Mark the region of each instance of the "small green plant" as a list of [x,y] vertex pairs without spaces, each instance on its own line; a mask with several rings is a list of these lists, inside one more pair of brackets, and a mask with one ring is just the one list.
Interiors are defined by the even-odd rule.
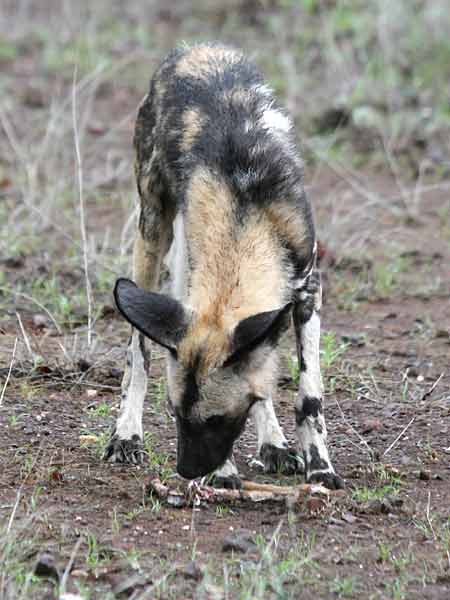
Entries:
[[94,534],[88,532],[87,539],[87,544],[88,546],[86,556],[86,561],[87,565],[91,568],[95,568],[99,566],[100,560],[100,556],[98,544],[97,539]]
[[143,506],[139,506],[131,511],[127,513],[126,512],[125,518],[130,521],[134,521],[137,517],[145,511],[145,507]]
[[322,334],[321,341],[321,348],[320,352],[322,369],[325,371],[329,370],[334,364],[337,358],[344,354],[348,346],[348,343],[338,343],[337,341],[335,332],[330,331]]
[[140,563],[139,562],[141,559],[141,554],[142,554],[139,550],[135,548],[132,548],[125,553],[125,558],[130,565],[132,569],[137,571],[141,571]]
[[342,578],[336,577],[333,581],[330,586],[330,591],[336,593],[340,597],[350,597],[354,595],[356,586],[356,581],[355,577],[346,577]]
[[173,474],[173,470],[169,465],[170,456],[163,452],[158,452],[155,448],[151,433],[147,431],[144,435],[144,449],[151,468],[159,473],[161,480],[164,481]]
[[77,319],[75,309],[80,302],[82,302],[81,296],[73,295],[69,296],[61,290],[60,284],[56,276],[51,277],[41,277],[34,280],[32,284],[31,289],[28,293],[31,297],[44,306],[45,306],[59,324],[72,325]]
[[404,600],[406,597],[406,592],[405,588],[404,583],[401,578],[396,578],[392,583],[390,586],[391,596],[393,600]]
[[81,434],[93,438],[86,442],[81,442],[82,447],[85,447],[98,458],[104,454],[105,449],[110,437],[110,431],[105,431],[100,433],[96,432],[84,427]]
[[381,499],[388,495],[397,495],[400,491],[401,487],[403,484],[400,474],[392,471],[382,464],[376,464],[371,467],[371,471],[375,477],[376,484],[372,486],[364,486],[357,488],[353,491],[353,495],[354,499],[360,502],[366,502],[375,499]]
[[299,384],[300,375],[300,371],[298,359],[296,355],[288,355],[287,360],[287,364],[290,376],[293,384],[297,387]]
[[376,499],[383,499],[387,495],[393,495],[398,494],[399,490],[398,487],[391,485],[386,485],[374,488],[370,488],[365,486],[357,488],[353,491],[353,497],[356,501],[361,502],[365,502]]
[[32,400],[36,395],[37,391],[35,387],[26,382],[20,384],[20,393],[22,397],[28,400]]
[[7,41],[3,39],[0,39],[0,61],[11,61],[15,59],[18,53],[16,45]]
[[93,418],[104,417],[106,417],[110,415],[111,409],[110,405],[105,402],[102,402],[94,408],[89,411],[89,416]]
[[228,515],[233,515],[234,513],[230,507],[226,505],[221,504],[217,504],[215,512],[216,516],[220,518],[225,516]]
[[390,546],[382,542],[380,542],[378,546],[378,556],[377,561],[380,563],[384,563],[389,561],[390,560],[391,548]]
[[15,427],[18,423],[18,416],[16,415],[10,415],[8,419],[8,422],[11,427]]
[[392,555],[392,563],[397,574],[402,574],[413,561],[412,555],[403,553],[398,556]]
[[37,509],[39,499],[43,492],[44,491],[42,486],[38,485],[37,485],[34,490],[32,495],[30,499],[30,508],[32,513],[34,513]]
[[157,514],[161,511],[162,507],[162,504],[160,500],[151,495],[150,494],[149,501],[151,508],[151,512],[157,513]]
[[386,298],[391,296],[399,283],[399,275],[407,270],[408,262],[403,256],[399,256],[386,263],[378,262],[375,265],[373,274],[374,274],[373,288],[376,295],[381,298]]
[[152,388],[152,402],[153,408],[159,415],[162,411],[161,409],[166,399],[166,385],[165,378],[162,377],[151,382]]

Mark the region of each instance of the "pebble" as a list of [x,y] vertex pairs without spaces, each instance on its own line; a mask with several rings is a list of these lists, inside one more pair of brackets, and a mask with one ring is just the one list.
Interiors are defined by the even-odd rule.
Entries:
[[367,419],[362,425],[362,434],[367,434],[373,431],[377,431],[381,429],[382,425],[381,421],[379,419],[373,418],[375,419]]
[[55,558],[51,553],[47,552],[43,552],[38,558],[34,570],[34,574],[41,577],[45,577],[54,579],[59,582],[59,573],[55,565]]
[[258,549],[254,541],[254,535],[251,531],[245,530],[239,530],[231,535],[226,536],[223,541],[222,546],[222,552],[229,552],[231,551],[245,553],[249,551],[254,551]]
[[193,561],[189,561],[186,565],[180,565],[177,569],[177,574],[178,574],[186,579],[190,579],[196,581],[200,581],[203,577],[204,573],[202,568],[198,564]]

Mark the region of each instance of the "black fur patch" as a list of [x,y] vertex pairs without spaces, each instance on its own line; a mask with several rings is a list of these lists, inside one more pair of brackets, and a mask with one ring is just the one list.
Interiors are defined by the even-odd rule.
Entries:
[[131,439],[126,440],[124,439],[120,439],[114,429],[103,455],[103,460],[106,461],[113,457],[114,461],[124,463],[140,464],[143,462],[143,458],[145,454],[143,447],[142,441],[137,434],[134,434]]
[[[302,326],[309,321],[315,309],[316,296],[319,292],[321,284],[320,271],[314,270],[311,274],[305,287],[296,291],[296,295],[293,312],[295,330],[299,332]],[[306,293],[306,298],[301,296]],[[320,314],[319,310],[315,311]]]
[[314,422],[314,427],[319,434],[323,434],[323,427],[319,420],[320,419],[315,419]]
[[199,398],[199,390],[196,378],[197,365],[192,365],[186,372],[184,383],[183,393],[181,403],[181,407],[182,413],[184,418],[188,418],[191,412],[193,406],[198,402]]
[[141,332],[139,335],[139,345],[141,353],[143,357],[144,365],[144,369],[148,376],[150,364],[150,353],[146,346],[145,337]]
[[294,450],[288,447],[286,448],[278,448],[271,444],[262,444],[260,452],[260,456],[264,463],[264,471],[268,473],[280,473],[290,475],[299,472],[304,472],[304,466],[303,462],[296,454]]
[[177,460],[177,470],[180,475],[188,479],[192,479],[209,474],[222,465],[231,453],[234,441],[238,438],[244,428],[247,416],[247,412],[244,416],[235,417],[219,416],[210,417],[205,422],[200,422],[177,415],[177,435],[178,439]]
[[319,483],[332,490],[337,489],[342,489],[345,487],[343,479],[340,476],[333,472],[321,471],[316,472],[312,472],[307,478],[308,483]]
[[234,331],[232,343],[232,352],[230,356],[223,365],[226,367],[241,360],[244,355],[250,352],[263,342],[275,347],[282,333],[289,327],[290,311],[293,305],[289,304],[278,310],[265,312],[246,318],[239,323]]
[[315,397],[310,397],[306,396],[303,400],[301,409],[295,408],[296,418],[296,422],[297,426],[301,426],[307,417],[312,417],[316,418],[323,413],[322,400]]
[[314,444],[310,444],[309,450],[310,454],[310,461],[308,465],[307,464],[308,471],[325,471],[330,470],[330,465],[327,461],[320,457],[318,449]]
[[159,344],[176,353],[176,344],[181,340],[187,328],[187,316],[181,304],[168,296],[146,291],[137,287],[131,280],[121,278],[116,281],[114,292],[115,302],[122,315],[135,327],[142,333]]

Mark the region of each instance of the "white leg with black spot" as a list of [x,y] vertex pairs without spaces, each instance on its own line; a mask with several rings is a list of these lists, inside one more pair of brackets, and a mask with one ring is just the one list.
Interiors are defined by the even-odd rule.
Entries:
[[327,433],[323,410],[323,385],[320,368],[320,320],[321,292],[319,275],[315,273],[310,285],[310,290],[303,291],[299,298],[298,303],[294,308],[294,323],[297,341],[297,347],[300,370],[300,376],[299,389],[295,407],[298,439],[304,456],[307,481],[321,481],[330,487],[342,487],[342,482],[335,472],[331,462],[326,444]]

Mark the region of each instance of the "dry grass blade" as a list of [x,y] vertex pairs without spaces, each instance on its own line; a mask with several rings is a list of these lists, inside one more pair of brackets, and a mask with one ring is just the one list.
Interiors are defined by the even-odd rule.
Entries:
[[33,364],[35,364],[35,356],[33,351],[32,350],[30,342],[27,335],[21,319],[20,314],[16,311],[16,316],[18,320],[20,329],[23,337],[24,342]]
[[2,406],[3,401],[6,389],[11,375],[12,367],[14,362],[16,350],[17,348],[18,339],[16,336],[13,350],[12,357],[10,363],[8,372],[0,397],[0,406]]
[[385,451],[384,450],[383,456],[386,456],[395,446],[401,438],[406,432],[412,424],[416,418],[417,417],[413,416],[406,426],[403,429],[400,433]]
[[77,541],[74,547],[61,579],[60,590],[60,594],[64,594],[68,578],[69,575],[74,563],[77,554],[80,546],[84,538],[80,537]]
[[61,329],[56,320],[50,311],[41,303],[31,296],[23,292],[14,292],[14,294],[36,304],[39,308],[45,312],[55,326],[56,329],[60,336],[63,333]]
[[338,407],[340,413],[343,419],[350,429],[353,431],[360,441],[366,448],[369,455],[372,460],[374,456],[374,453],[372,449],[365,439],[364,439],[348,420],[345,415],[336,397],[334,399]]

